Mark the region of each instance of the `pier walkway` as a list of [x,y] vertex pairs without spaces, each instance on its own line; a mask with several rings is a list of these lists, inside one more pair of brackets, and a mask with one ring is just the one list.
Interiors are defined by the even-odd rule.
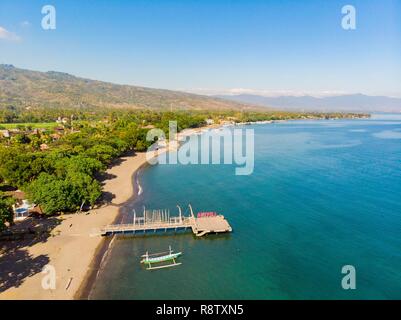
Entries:
[[195,217],[191,205],[189,205],[190,212],[190,216],[183,216],[181,208],[177,206],[179,210],[179,216],[170,217],[170,212],[167,210],[144,210],[144,213],[142,217],[137,217],[135,211],[134,212],[133,224],[122,224],[108,225],[101,230],[101,234],[104,236],[108,236],[118,234],[122,235],[129,234],[145,234],[153,232],[163,231],[165,232],[170,231],[191,230],[195,235],[200,237],[210,233],[223,233],[232,231],[231,227],[223,215],[219,215],[199,217]]

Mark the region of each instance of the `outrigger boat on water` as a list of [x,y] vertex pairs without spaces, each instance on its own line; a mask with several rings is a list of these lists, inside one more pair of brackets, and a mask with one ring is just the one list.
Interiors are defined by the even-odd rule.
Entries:
[[[146,270],[152,270],[166,268],[181,265],[181,263],[175,261],[181,254],[182,256],[182,252],[180,252],[174,253],[171,248],[171,246],[169,246],[169,250],[168,252],[164,252],[152,254],[149,254],[147,251],[146,254],[141,256],[143,259],[139,262],[146,265]],[[156,264],[156,266],[152,266],[152,264]],[[165,263],[167,264],[162,264]]]

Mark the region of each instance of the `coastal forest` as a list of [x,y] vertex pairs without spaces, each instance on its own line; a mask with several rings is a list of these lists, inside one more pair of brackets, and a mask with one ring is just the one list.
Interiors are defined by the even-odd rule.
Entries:
[[[164,111],[100,109],[96,113],[92,110],[28,109],[9,107],[0,109],[0,128],[4,134],[0,136],[0,184],[22,190],[26,193],[29,200],[39,206],[44,215],[51,215],[62,212],[75,212],[85,205],[93,206],[100,200],[102,192],[100,183],[97,177],[111,165],[113,160],[130,151],[146,151],[152,142],[146,140],[147,131],[154,127],[161,129],[168,135],[169,121],[177,121],[179,130],[206,126],[206,118],[216,123],[227,121],[242,122],[307,118],[326,118],[347,116],[339,114],[305,114],[282,112],[190,111],[162,112]],[[0,227],[13,218],[10,210],[12,200],[3,193],[0,197]],[[58,124],[54,119],[61,119]]]
[[177,121],[179,131],[184,129],[201,127],[211,122],[216,124],[297,119],[323,119],[366,116],[357,114],[284,112],[265,108],[257,108],[223,100],[171,91],[109,84],[97,81],[82,79],[66,74],[51,72],[46,73],[19,69],[9,65],[0,65],[0,231],[13,222],[13,214],[12,205],[16,202],[10,190],[22,190],[28,200],[39,208],[40,213],[47,216],[62,213],[70,213],[102,203],[101,176],[114,160],[127,153],[145,151],[154,142],[146,140],[147,131],[153,128],[161,129],[168,135],[169,121]]

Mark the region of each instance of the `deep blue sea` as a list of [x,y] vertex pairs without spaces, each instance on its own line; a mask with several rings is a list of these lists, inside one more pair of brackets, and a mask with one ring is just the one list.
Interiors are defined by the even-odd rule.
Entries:
[[[187,206],[190,202],[196,211],[217,211],[225,216],[233,228],[233,233],[196,238],[190,233],[174,235],[116,238],[94,286],[90,298],[105,299],[401,299],[401,116],[374,115],[370,120],[293,121],[273,124],[244,126],[255,131],[255,166],[253,174],[248,176],[236,176],[232,165],[160,165],[149,167],[141,171],[138,178],[143,192],[134,202],[127,204],[122,220],[130,223],[132,207],[141,213],[143,204],[149,209],[168,208],[172,214],[179,203],[188,213]],[[169,245],[185,254],[180,258],[182,265],[172,268],[146,272],[139,263],[140,256],[148,250],[152,252],[166,251]],[[356,270],[356,290],[344,290],[341,285],[342,275],[341,270],[343,265],[353,265]]]

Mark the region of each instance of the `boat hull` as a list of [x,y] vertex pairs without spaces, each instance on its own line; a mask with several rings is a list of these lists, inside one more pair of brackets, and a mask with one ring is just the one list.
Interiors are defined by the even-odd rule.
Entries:
[[149,264],[160,263],[170,261],[175,259],[179,257],[182,253],[180,252],[178,253],[171,254],[164,256],[152,258],[146,258],[140,261],[144,264]]

